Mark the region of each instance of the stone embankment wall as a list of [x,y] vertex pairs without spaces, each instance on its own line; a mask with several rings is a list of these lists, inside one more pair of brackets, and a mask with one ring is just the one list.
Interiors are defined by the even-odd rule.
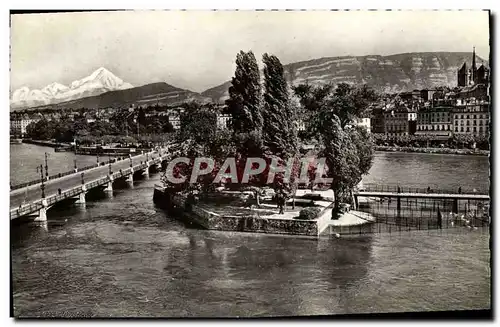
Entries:
[[330,216],[325,213],[326,209],[321,213],[318,219],[312,220],[307,220],[276,218],[254,215],[241,216],[221,215],[215,212],[211,212],[208,208],[204,208],[202,204],[191,205],[186,208],[186,197],[179,195],[169,195],[155,190],[155,202],[163,201],[165,206],[175,210],[180,219],[189,224],[195,224],[207,229],[213,230],[230,231],[296,235],[312,236],[316,237],[327,227]]

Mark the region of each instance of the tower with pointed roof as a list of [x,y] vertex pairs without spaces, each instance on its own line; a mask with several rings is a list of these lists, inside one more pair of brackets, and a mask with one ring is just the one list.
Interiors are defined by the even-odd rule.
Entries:
[[473,84],[477,84],[477,71],[476,62],[475,47],[473,47],[472,64],[471,71],[472,75],[471,77]]
[[462,87],[471,86],[479,84],[486,84],[488,79],[488,69],[482,65],[478,69],[476,65],[476,60],[475,47],[473,47],[471,68],[467,68],[467,64],[465,61],[457,73],[457,83],[458,87]]
[[462,66],[458,71],[457,78],[459,88],[460,87],[464,87],[468,85],[467,74],[468,70],[467,69],[467,64],[464,62]]

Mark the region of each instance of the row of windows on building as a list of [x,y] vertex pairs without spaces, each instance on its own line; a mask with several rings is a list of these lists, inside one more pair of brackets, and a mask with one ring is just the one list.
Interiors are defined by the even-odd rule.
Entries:
[[451,114],[447,113],[449,112],[438,112],[434,113],[422,113],[418,115],[419,117],[428,118],[441,118],[443,119]]
[[423,123],[440,122],[451,122],[451,118],[450,117],[444,118],[443,116],[443,119],[430,119],[428,118],[420,119],[417,121]]
[[465,130],[463,126],[460,127],[460,128],[457,126],[455,126],[455,132],[469,132],[477,133],[475,132],[484,133],[482,132],[486,133],[489,131],[489,127],[485,125],[483,130],[483,126],[479,126],[478,129],[476,126],[472,127],[472,129],[469,127],[465,127]]
[[451,125],[432,125],[428,126],[426,125],[424,126],[418,125],[417,128],[418,131],[447,131],[445,130],[451,131]]
[[[439,112],[435,113],[418,113],[418,120],[423,120],[444,121],[449,121],[451,114],[447,112]],[[487,114],[455,114],[455,118],[466,119],[477,119],[487,118]],[[386,119],[395,119],[399,118],[404,119],[411,119],[408,113],[401,113],[403,114],[386,115]]]
[[471,125],[471,121],[469,120],[455,120],[455,124],[456,126],[460,125],[464,125],[468,126],[472,125],[474,126],[478,125],[482,126],[483,125],[488,125],[488,120],[473,120]]
[[[438,116],[430,118],[431,117],[427,115],[423,115],[419,117],[418,121],[426,121],[441,122],[439,121],[446,122],[450,122],[452,117],[448,116]],[[487,119],[488,115],[479,114],[467,115],[462,114],[460,115],[456,114],[454,118],[457,119],[483,119],[483,118]]]
[[[484,120],[478,120],[480,121],[475,120],[471,122],[472,121],[466,120],[468,121],[460,121],[456,120],[454,125],[455,127],[464,126],[488,126],[488,121]],[[420,124],[418,125],[417,126],[417,130],[451,130],[451,124],[441,125],[424,125]]]
[[405,131],[407,130],[407,126],[405,125],[388,125],[387,127],[387,131],[390,132],[394,132]]
[[[460,119],[483,119],[483,114],[479,114],[467,115],[461,114],[460,117]],[[486,114],[484,114],[484,118],[487,119],[488,117],[488,115]],[[458,114],[456,118],[455,116],[456,120],[458,118]]]

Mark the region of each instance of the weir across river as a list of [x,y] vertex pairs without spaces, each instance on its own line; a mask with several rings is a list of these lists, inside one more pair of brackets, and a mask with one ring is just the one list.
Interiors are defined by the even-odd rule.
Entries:
[[376,223],[372,225],[367,225],[357,229],[347,228],[349,233],[365,233],[419,230],[442,229],[456,227],[476,228],[490,226],[490,198],[488,194],[478,194],[477,192],[468,190],[463,193],[461,189],[455,190],[432,190],[412,189],[395,186],[368,185],[357,190],[353,194],[355,207],[357,210],[369,213],[377,218]]

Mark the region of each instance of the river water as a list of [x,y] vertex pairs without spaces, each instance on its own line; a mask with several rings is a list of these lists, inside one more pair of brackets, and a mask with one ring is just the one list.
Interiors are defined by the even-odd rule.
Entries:
[[[81,168],[98,163],[96,156],[76,155],[72,152],[55,152],[54,148],[22,143],[24,144],[10,144],[10,181],[12,185],[15,185],[35,180],[40,178],[40,174],[37,170],[37,167],[42,164],[45,168],[45,153],[48,153],[47,160],[49,175],[71,171],[74,169],[74,160],[76,160],[77,166]],[[107,161],[108,157],[106,156],[98,159],[101,161]]]
[[[54,208],[49,213],[49,225],[20,224],[11,227],[13,301],[16,315],[25,317],[48,316],[151,317],[228,316],[267,316],[475,309],[490,309],[490,236],[487,229],[470,230],[460,228],[438,231],[417,231],[386,234],[382,233],[316,240],[296,237],[211,231],[190,229],[153,205],[153,186],[160,179],[157,174],[137,182],[133,185],[115,189],[113,195],[94,195],[85,205]],[[405,181],[407,186],[471,184],[478,189],[488,188],[488,157],[387,153],[377,153],[373,168],[364,181],[395,184]]]

